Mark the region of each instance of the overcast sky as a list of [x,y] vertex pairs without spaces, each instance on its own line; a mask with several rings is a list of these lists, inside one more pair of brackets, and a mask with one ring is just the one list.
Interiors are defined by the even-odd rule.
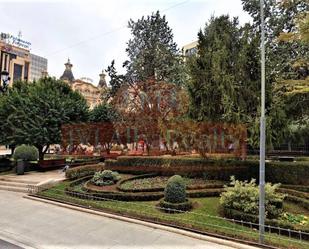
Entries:
[[60,77],[64,70],[64,64],[69,57],[73,65],[73,73],[75,78],[88,77],[93,79],[95,86],[98,82],[99,78],[98,74],[109,65],[111,61],[115,58],[117,70],[123,72],[122,64],[126,59],[126,44],[130,37],[130,31],[127,27],[127,23],[130,18],[136,20],[144,15],[148,15],[158,10],[165,14],[168,22],[174,33],[174,40],[180,47],[197,39],[197,32],[202,28],[212,15],[228,14],[232,16],[238,16],[241,23],[250,21],[249,17],[242,9],[241,0],[112,0],[19,0],[0,0],[0,32],[10,33],[17,36],[18,32],[22,31],[22,39],[31,42],[31,52],[44,57],[48,58],[48,71],[50,75]]

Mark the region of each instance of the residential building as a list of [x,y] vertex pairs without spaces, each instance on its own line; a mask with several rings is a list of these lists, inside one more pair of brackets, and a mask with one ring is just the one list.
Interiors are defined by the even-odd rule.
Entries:
[[30,76],[29,80],[31,81],[40,79],[41,77],[45,75],[47,71],[48,61],[46,58],[33,54],[30,54],[31,63],[30,64]]

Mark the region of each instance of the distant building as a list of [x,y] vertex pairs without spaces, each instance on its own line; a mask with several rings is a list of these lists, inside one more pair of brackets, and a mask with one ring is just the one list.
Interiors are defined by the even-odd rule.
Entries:
[[79,92],[87,101],[88,106],[92,109],[93,108],[97,105],[101,103],[101,94],[103,89],[107,87],[105,77],[106,76],[102,70],[102,73],[98,76],[100,76],[100,80],[99,81],[98,86],[93,85],[91,79],[87,78],[84,77],[79,79],[75,79],[75,78],[72,71],[73,63],[72,65],[69,59],[68,59],[67,63],[63,64],[65,65],[65,69],[60,79],[67,83],[71,86],[73,90]]
[[0,42],[0,71],[4,71],[8,72],[11,79],[10,83],[11,86],[13,82],[17,80],[23,80],[27,81],[29,80],[30,72],[30,61],[31,63],[30,53],[27,49],[12,45],[12,44],[8,43],[4,37],[5,37],[2,32]]
[[197,54],[197,49],[198,41],[195,41],[193,42],[183,46],[182,50],[183,52],[183,56],[187,57],[190,56]]
[[67,63],[63,64],[65,65],[65,70],[60,78],[62,80],[66,82],[71,84],[73,83],[75,79],[72,71],[73,63],[72,65],[69,58],[67,62]]
[[37,80],[46,75],[47,71],[48,61],[46,58],[33,54],[30,54],[31,63],[30,64],[30,81]]
[[10,34],[4,33],[0,33],[0,71],[7,71],[11,79],[9,84],[12,85],[14,81],[20,80],[29,81],[36,80],[40,78],[47,73],[47,59],[30,53],[30,47],[31,43],[21,39],[21,34],[17,37]]

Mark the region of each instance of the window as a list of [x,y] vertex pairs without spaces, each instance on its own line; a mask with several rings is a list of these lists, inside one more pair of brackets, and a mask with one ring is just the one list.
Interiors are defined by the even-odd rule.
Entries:
[[20,80],[22,79],[22,76],[23,66],[19,64],[17,64],[15,62],[14,66],[13,81]]

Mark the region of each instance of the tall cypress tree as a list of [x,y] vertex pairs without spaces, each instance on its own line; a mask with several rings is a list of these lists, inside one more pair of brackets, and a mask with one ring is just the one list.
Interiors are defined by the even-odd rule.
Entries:
[[227,14],[216,18],[212,17],[206,25],[204,30],[198,33],[198,55],[188,60],[191,81],[187,84],[190,97],[190,116],[195,119],[200,120],[231,122],[248,122],[248,116],[254,116],[257,112],[259,70],[258,41],[249,24],[240,28],[237,17],[231,20]]
[[123,64],[127,69],[128,75],[132,80],[143,81],[150,79],[154,79],[157,81],[163,81],[180,84],[181,84],[184,78],[179,76],[183,74],[181,56],[176,44],[173,40],[173,35],[172,30],[169,26],[165,16],[161,16],[160,12],[158,11],[144,18],[144,16],[136,21],[130,20],[128,26],[131,30],[132,38],[127,42],[128,46],[126,50],[129,59]]

